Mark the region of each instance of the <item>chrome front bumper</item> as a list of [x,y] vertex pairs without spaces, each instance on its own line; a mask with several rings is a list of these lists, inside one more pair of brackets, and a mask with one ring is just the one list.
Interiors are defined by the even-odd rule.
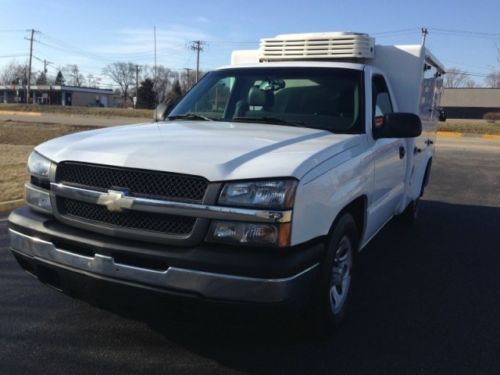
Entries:
[[274,303],[284,302],[305,291],[313,282],[319,264],[315,264],[291,277],[270,279],[248,277],[226,274],[206,272],[169,266],[166,270],[158,270],[132,266],[118,263],[111,257],[96,253],[93,257],[86,256],[63,249],[57,248],[53,243],[9,229],[12,251],[40,262],[56,267],[60,267],[91,276],[105,277],[120,281],[159,288],[176,292],[182,292],[199,295],[207,298],[241,302]]

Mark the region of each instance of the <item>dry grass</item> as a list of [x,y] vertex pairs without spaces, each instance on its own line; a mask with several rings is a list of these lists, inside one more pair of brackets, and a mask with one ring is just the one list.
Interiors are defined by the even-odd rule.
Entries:
[[0,156],[0,167],[2,172],[0,175],[0,202],[18,199],[23,197],[23,186],[26,179],[26,160],[33,147],[28,145],[18,145],[0,144],[2,150]]
[[469,134],[500,134],[500,123],[489,123],[484,120],[470,120],[454,119],[450,119],[443,123],[438,123],[438,130],[443,131],[447,131],[464,133]]
[[[96,128],[91,127],[68,125],[36,123],[10,122],[0,122],[0,169],[2,172],[0,175],[0,202],[23,198],[23,188],[26,178],[25,166],[27,158],[33,147],[47,140],[66,134]],[[444,123],[439,123],[439,130],[478,134],[500,134],[500,123],[491,124],[483,120],[449,120]],[[119,111],[128,113],[128,110],[118,109],[113,110]],[[94,110],[94,108],[82,108],[86,111]],[[40,108],[52,108],[45,106],[40,106]],[[77,108],[68,108],[75,111]],[[106,109],[99,108],[101,111]],[[4,106],[0,105],[0,109]]]
[[89,127],[65,125],[53,124],[45,124],[14,122],[0,122],[0,169],[2,172],[0,175],[0,202],[23,198],[24,191],[23,187],[26,180],[26,162],[28,157],[34,146],[52,138],[66,134],[89,129],[95,129],[95,127]]
[[115,108],[83,107],[54,106],[42,105],[5,104],[0,104],[0,111],[10,111],[31,112],[54,113],[68,114],[89,116],[108,117],[124,117],[151,118],[153,117],[153,110],[137,109]]

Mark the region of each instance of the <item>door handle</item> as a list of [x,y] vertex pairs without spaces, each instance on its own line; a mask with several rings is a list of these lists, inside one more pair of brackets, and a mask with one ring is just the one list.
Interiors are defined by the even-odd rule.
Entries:
[[415,146],[414,149],[414,154],[421,153],[422,151],[423,150]]
[[429,139],[428,138],[425,142],[426,145],[429,146],[435,143],[431,140]]
[[402,146],[400,146],[399,149],[399,155],[400,159],[403,159],[405,155],[406,152],[404,147]]

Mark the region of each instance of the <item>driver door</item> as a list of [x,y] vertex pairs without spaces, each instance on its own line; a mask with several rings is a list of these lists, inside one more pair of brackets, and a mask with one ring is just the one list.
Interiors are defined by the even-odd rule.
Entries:
[[[400,138],[395,138],[391,139],[376,139],[373,152],[374,158],[374,180],[372,196],[373,206],[374,220],[372,228],[375,231],[393,216],[404,194],[406,166],[406,142]],[[373,127],[380,126],[383,121],[383,116],[387,113],[393,113],[393,106],[389,90],[383,75],[375,75],[372,79],[373,123]]]

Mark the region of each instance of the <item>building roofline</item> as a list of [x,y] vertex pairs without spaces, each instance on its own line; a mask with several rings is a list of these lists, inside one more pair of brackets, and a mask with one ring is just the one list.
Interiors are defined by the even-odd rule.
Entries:
[[452,88],[444,87],[444,90],[500,90],[500,88],[484,87],[466,87]]
[[[61,85],[32,85],[29,90],[45,90],[62,91],[85,92],[90,93],[109,94],[113,94],[113,89],[107,89],[84,87],[73,86]],[[0,90],[26,90],[26,85],[0,85]]]

